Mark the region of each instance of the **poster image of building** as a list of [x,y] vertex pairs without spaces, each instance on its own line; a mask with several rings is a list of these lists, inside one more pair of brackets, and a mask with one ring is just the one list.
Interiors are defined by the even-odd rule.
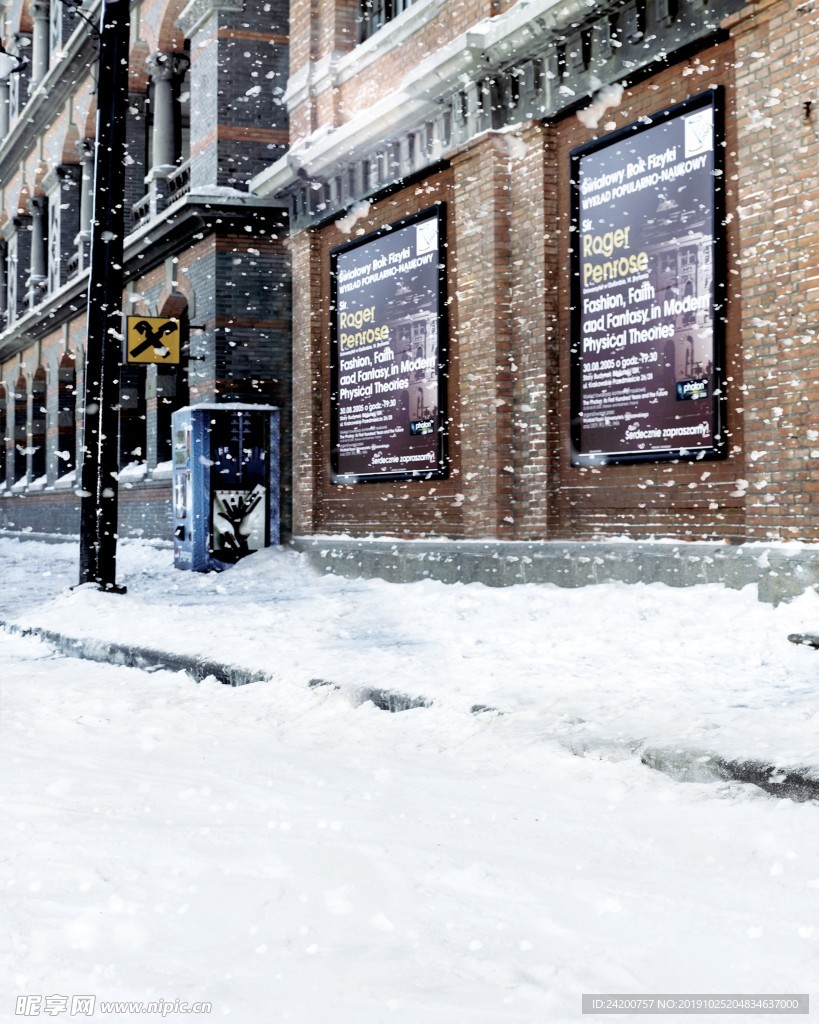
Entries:
[[714,369],[711,314],[703,302],[698,305],[693,301],[696,296],[710,296],[713,276],[713,244],[710,234],[699,232],[659,248],[653,276],[653,286],[664,302],[682,300],[682,310],[674,315],[675,331],[674,379],[675,384],[694,377],[711,377]]

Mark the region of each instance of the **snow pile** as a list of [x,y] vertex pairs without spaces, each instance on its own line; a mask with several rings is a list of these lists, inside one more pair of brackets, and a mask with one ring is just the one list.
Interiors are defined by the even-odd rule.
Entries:
[[[815,595],[773,610],[748,591],[606,586],[573,591],[531,586],[502,590],[427,582],[403,586],[320,576],[289,551],[265,551],[220,576],[175,572],[169,552],[136,543],[119,549],[124,597],[64,589],[76,579],[76,546],[0,541],[4,583],[0,615],[80,635],[134,642],[266,667],[271,681],[235,689],[163,671],[150,673],[58,657],[39,640],[0,633],[2,892],[0,1019],[13,1020],[16,997],[93,994],[100,1000],[209,1001],[210,1015],[168,1014],[165,1019],[352,1024],[525,1024],[579,1021],[582,992],[808,992],[819,982],[819,812],[815,804],[778,800],[736,782],[677,782],[623,754],[622,738],[689,739],[803,757],[815,752],[815,655],[786,643],[787,631],[817,624]],[[391,715],[357,699],[375,688],[423,695],[434,703]],[[121,1010],[108,1019],[154,1022],[161,1015]],[[594,756],[574,757],[570,744],[588,743]],[[476,702],[506,711],[470,713]]]
[[0,595],[0,616],[76,636],[155,648],[265,671],[276,686],[284,679],[304,686],[317,678],[339,686],[353,698],[367,688],[388,689],[464,712],[479,704],[524,716],[574,750],[682,746],[782,766],[819,765],[816,686],[819,654],[786,643],[789,632],[819,630],[819,598],[811,593],[775,609],[757,601],[753,586],[736,592],[715,584],[693,588],[610,584],[574,590],[534,585],[495,589],[478,584],[449,586],[430,580],[400,586],[379,580],[351,580],[315,572],[301,555],[282,549],[259,552],[225,573],[196,574],[173,570],[171,552],[139,543],[120,544],[118,577],[129,592],[118,599],[89,588],[69,591],[77,576],[75,544],[49,545],[0,539],[6,593]]

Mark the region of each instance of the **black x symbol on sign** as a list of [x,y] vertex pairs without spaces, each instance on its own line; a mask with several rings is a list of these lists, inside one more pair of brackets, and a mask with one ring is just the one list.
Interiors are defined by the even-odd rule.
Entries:
[[144,340],[137,344],[129,353],[132,358],[136,358],[151,347],[163,358],[167,358],[170,354],[170,350],[160,341],[164,336],[175,333],[178,328],[177,323],[170,320],[165,322],[155,329],[144,319],[134,325],[133,330],[143,336]]

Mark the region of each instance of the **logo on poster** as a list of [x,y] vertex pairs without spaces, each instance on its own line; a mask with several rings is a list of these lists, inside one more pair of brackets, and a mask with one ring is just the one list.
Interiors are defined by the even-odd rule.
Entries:
[[686,158],[712,150],[713,146],[713,111],[709,108],[688,116],[684,118],[685,130],[684,134]]
[[432,220],[420,223],[416,227],[416,255],[421,255],[426,253],[436,251],[438,240],[438,226],[436,218]]
[[685,400],[694,400],[706,398],[708,395],[708,378],[685,380],[676,382],[676,397],[678,401]]

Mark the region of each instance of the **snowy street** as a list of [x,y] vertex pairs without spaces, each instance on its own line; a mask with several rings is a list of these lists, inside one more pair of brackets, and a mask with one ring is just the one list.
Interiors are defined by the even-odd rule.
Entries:
[[[819,600],[812,594],[774,610],[746,591],[605,586],[576,591],[534,586],[509,589],[343,580],[308,572],[290,552],[267,552],[220,576],[177,573],[167,551],[134,544],[122,548],[124,598],[65,589],[73,581],[75,546],[0,541],[5,586],[0,617],[80,634],[137,639],[271,669],[271,681],[235,689],[168,671],[147,672],[64,658],[36,639],[0,633],[0,699],[3,931],[0,1021],[13,1021],[16,997],[93,994],[100,1000],[183,1000],[212,1002],[212,1012],[164,1018],[343,1024],[531,1024],[580,1020],[581,993],[809,993],[819,1000],[819,808],[714,777],[683,783],[628,756],[626,736],[666,749],[677,742],[729,753],[749,750],[783,762],[817,764],[814,693],[819,659],[785,641],[788,630],[819,624]],[[392,715],[358,699],[365,684],[425,695],[432,705]],[[697,648],[676,641],[674,631],[698,622]],[[121,1011],[109,1020],[160,1020],[160,1015]],[[490,704],[504,712],[471,713],[472,704]]]

